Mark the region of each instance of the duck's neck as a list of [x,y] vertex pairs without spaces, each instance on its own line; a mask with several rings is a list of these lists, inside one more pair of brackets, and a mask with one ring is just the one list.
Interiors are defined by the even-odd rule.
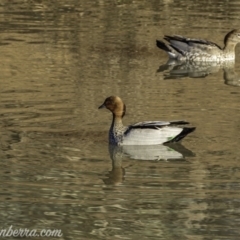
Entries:
[[227,42],[223,50],[225,54],[225,55],[229,55],[230,57],[230,55],[234,57],[232,58],[235,58],[235,51],[236,43],[231,42]]
[[111,129],[121,129],[123,126],[122,120],[122,116],[115,115],[113,112],[112,124],[111,125]]
[[117,107],[117,108],[113,110],[115,111],[112,111],[113,116],[112,121],[111,129],[114,129],[116,133],[117,131],[118,133],[122,131],[124,127],[122,121],[122,120],[124,116],[126,111],[126,107],[123,103]]
[[122,140],[124,129],[124,127],[122,121],[122,117],[119,117],[114,114],[113,113],[113,118],[111,126],[109,132],[109,142],[112,144],[116,144],[118,145]]

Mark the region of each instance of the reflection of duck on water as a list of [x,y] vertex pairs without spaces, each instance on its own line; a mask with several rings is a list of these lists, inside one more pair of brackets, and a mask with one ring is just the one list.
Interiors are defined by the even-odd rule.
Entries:
[[112,169],[107,175],[108,178],[103,180],[105,184],[112,184],[117,185],[123,182],[124,180],[125,170],[122,166],[123,151],[121,146],[111,145],[109,143],[109,151],[110,157],[112,161]]
[[236,73],[234,68],[226,68],[222,69],[224,70],[224,77],[225,83],[226,85],[235,86],[240,86],[240,76]]
[[194,78],[203,78],[207,76],[212,73],[215,73],[222,69],[227,68],[229,69],[234,68],[234,62],[216,63],[218,62],[182,62],[173,60],[169,60],[168,62],[160,66],[157,72],[160,72],[169,71],[165,73],[164,79],[175,79],[187,77]]
[[193,153],[180,144],[172,144],[168,146],[163,145],[159,145],[137,146],[123,146],[109,145],[109,151],[110,157],[112,161],[112,169],[107,175],[108,178],[103,180],[105,184],[112,184],[117,185],[123,182],[125,174],[125,170],[122,166],[122,159],[126,158],[138,160],[148,160],[152,161],[167,160],[182,160],[186,157],[194,156],[194,153]]
[[194,156],[194,154],[189,150],[180,144],[169,144],[167,145],[159,145],[139,146],[124,146],[123,145],[122,150],[125,156],[131,159],[142,160],[149,160],[153,161],[166,160],[173,160],[184,159],[184,157],[189,156]]
[[235,71],[235,65],[232,61],[220,63],[214,62],[182,62],[173,60],[169,60],[168,62],[160,66],[157,72],[165,72],[164,75],[164,79],[176,79],[188,77],[191,78],[203,78],[209,75],[210,74],[215,73],[222,69],[224,73],[223,77],[225,81],[225,84],[233,86],[240,86],[240,77]]

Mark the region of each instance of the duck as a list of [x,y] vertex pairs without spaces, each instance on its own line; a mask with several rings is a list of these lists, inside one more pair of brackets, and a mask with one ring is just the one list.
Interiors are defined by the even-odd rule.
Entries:
[[159,145],[161,144],[178,142],[190,133],[194,131],[196,127],[188,127],[182,126],[190,123],[182,120],[178,121],[149,121],[139,122],[128,126],[124,126],[122,121],[124,116],[126,112],[126,106],[120,97],[116,96],[111,96],[106,98],[102,105],[100,105],[98,109],[106,108],[112,112],[112,122],[109,131],[109,144],[118,145],[118,146],[125,145]]
[[216,62],[235,61],[235,49],[236,45],[240,42],[240,29],[235,29],[226,34],[224,41],[224,46],[223,48],[213,42],[207,40],[201,39],[196,39],[185,37],[179,35],[175,35],[171,36],[165,35],[164,40],[168,41],[166,42],[160,40],[156,40],[157,47],[167,52],[170,59],[174,59],[178,61],[191,61],[198,62],[196,61],[207,62]]

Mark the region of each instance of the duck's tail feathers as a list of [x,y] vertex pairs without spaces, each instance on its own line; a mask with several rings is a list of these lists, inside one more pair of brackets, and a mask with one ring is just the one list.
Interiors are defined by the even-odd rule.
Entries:
[[165,44],[164,42],[160,40],[156,40],[156,43],[157,47],[167,52],[172,52],[172,49],[168,46],[170,45]]
[[179,142],[181,140],[185,137],[190,133],[194,131],[196,129],[195,127],[191,127],[187,128],[184,127],[182,130],[182,132],[168,142],[167,143]]
[[170,125],[184,125],[189,124],[189,122],[182,120],[177,120],[169,122],[172,124]]

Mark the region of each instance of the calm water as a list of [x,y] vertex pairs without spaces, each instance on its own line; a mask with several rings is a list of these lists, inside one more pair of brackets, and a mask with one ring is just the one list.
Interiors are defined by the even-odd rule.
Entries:
[[[0,221],[1,229],[8,228],[51,229],[61,229],[63,233],[62,239],[185,239],[193,240],[211,239],[239,239],[240,231],[240,106],[240,46],[236,50],[236,66],[165,66],[168,56],[154,46],[156,38],[161,39],[164,34],[178,34],[209,39],[222,45],[224,35],[232,29],[239,27],[240,3],[236,0],[231,2],[187,1],[84,1],[5,1],[0,3],[0,127],[1,131],[0,160]],[[104,110],[100,111],[96,108],[110,95],[119,95],[127,105],[126,124],[147,120],[188,120],[198,129],[186,138],[181,145],[150,147],[109,148],[107,136],[112,114]]]

